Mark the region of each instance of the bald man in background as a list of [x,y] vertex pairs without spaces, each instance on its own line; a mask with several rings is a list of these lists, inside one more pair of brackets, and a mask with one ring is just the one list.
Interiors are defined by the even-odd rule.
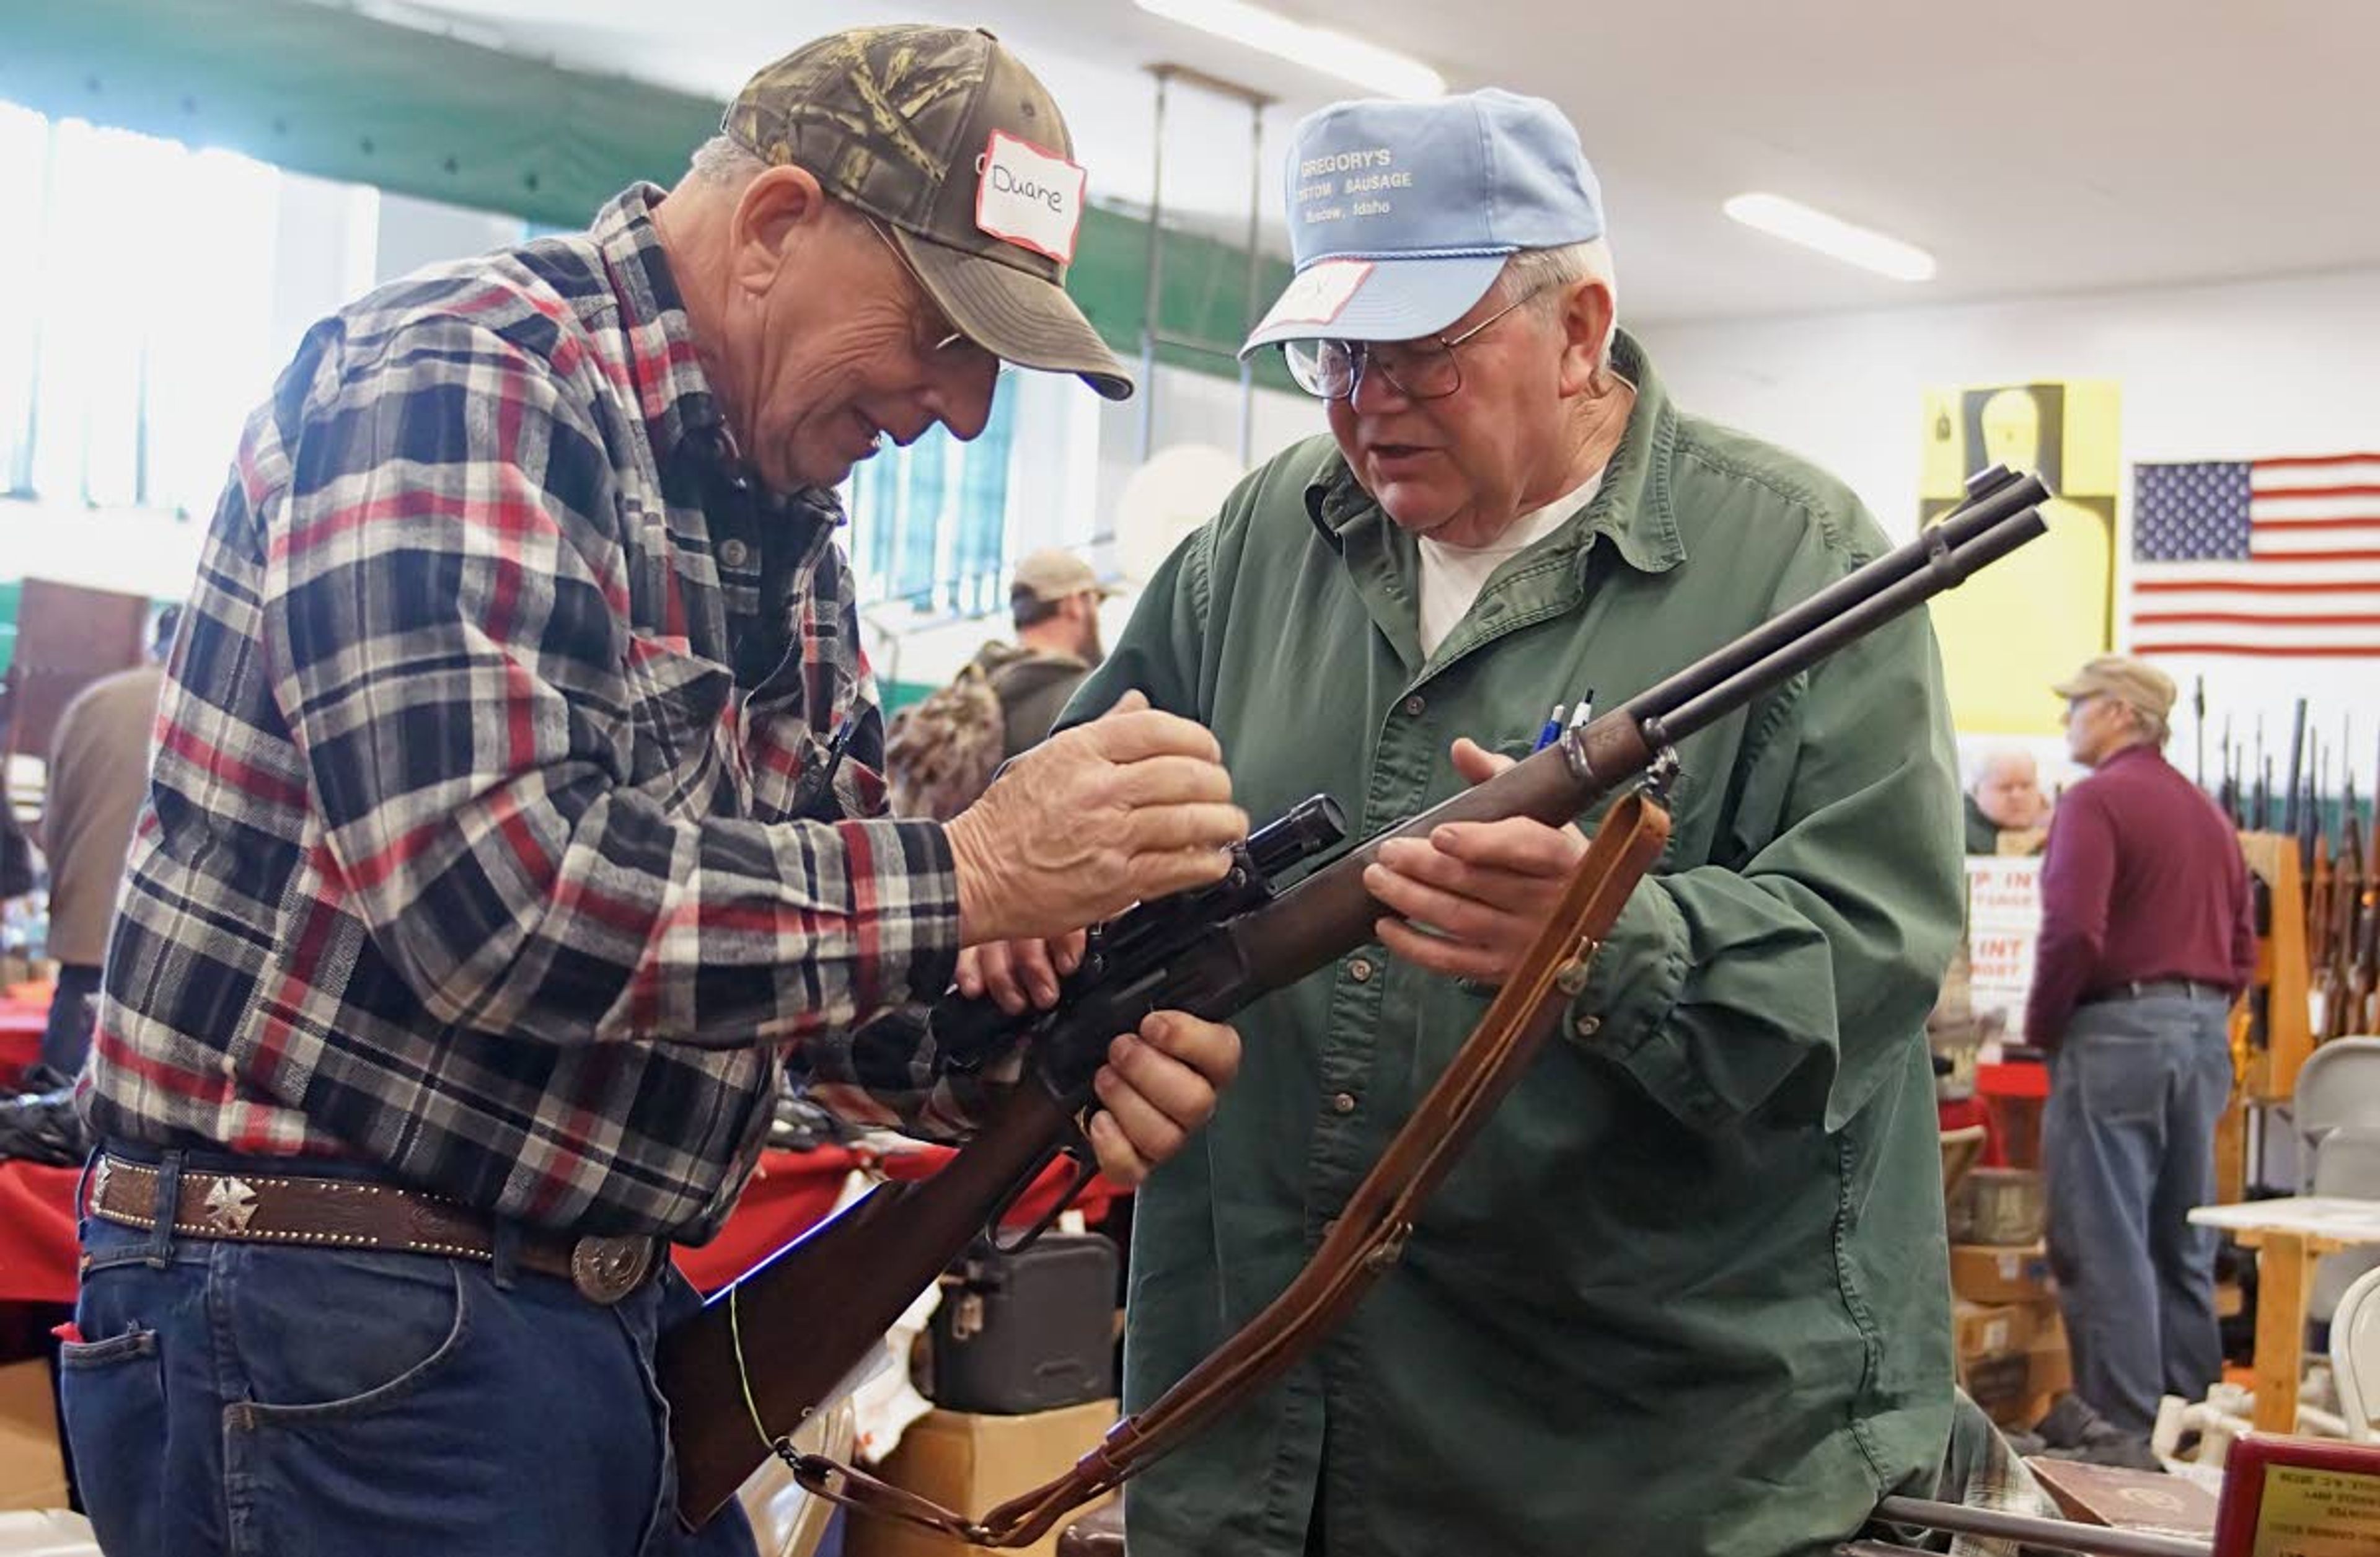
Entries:
[[2039,854],[2046,843],[2050,807],[2039,783],[2037,764],[2033,755],[2020,748],[2004,748],[1987,753],[1965,800],[1965,852],[1970,855]]

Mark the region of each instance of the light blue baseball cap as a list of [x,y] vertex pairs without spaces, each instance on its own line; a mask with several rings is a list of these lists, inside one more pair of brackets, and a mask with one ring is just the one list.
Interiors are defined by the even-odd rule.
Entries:
[[1289,159],[1287,212],[1295,274],[1240,352],[1293,339],[1405,340],[1439,332],[1478,303],[1516,250],[1559,247],[1601,237],[1605,229],[1599,188],[1572,126],[1560,110],[1543,99],[1488,89],[1429,101],[1357,100],[1334,104],[1305,116],[1293,133]]

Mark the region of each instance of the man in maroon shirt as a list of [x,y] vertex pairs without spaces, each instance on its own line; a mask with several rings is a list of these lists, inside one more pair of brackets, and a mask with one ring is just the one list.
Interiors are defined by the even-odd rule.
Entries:
[[2213,1299],[2214,1233],[2188,1224],[2188,1209],[2214,1198],[2213,1134],[2233,1082],[2227,1012],[2252,973],[2253,943],[2250,891],[2238,837],[2218,809],[2161,755],[2177,688],[2167,675],[2138,659],[2107,654],[2060,685],[2070,755],[2095,772],[2065,793],[2052,821],[2042,880],[2044,917],[2024,1031],[2052,1052],[2052,1088],[2043,1122],[2051,1255],[2072,1348],[2077,1393],[2116,1426],[2145,1441],[2161,1393],[2199,1398],[2220,1373],[2221,1355]]

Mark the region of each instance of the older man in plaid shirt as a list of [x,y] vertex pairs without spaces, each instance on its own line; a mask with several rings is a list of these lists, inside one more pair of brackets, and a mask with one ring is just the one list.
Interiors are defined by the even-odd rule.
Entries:
[[[881,818],[881,726],[829,489],[883,440],[981,431],[1000,361],[1077,373],[1111,397],[1132,386],[1061,287],[1084,191],[1055,103],[988,34],[891,27],[825,38],[757,75],[677,189],[629,189],[586,232],[403,280],[316,326],[249,430],[212,530],[161,710],[161,748],[112,945],[85,1107],[103,1143],[87,1187],[85,1283],[64,1361],[68,1421],[86,1502],[109,1552],[565,1553],[750,1551],[739,1518],[682,1536],[650,1359],[657,1332],[691,1296],[667,1274],[666,1244],[713,1233],[756,1161],[783,1062],[849,1110],[926,1132],[961,1131],[977,1100],[941,1069],[920,1004],[947,988],[961,944],[1071,931],[1139,899],[1216,879],[1245,823],[1205,731],[1135,704],[1038,750],[949,825]],[[1205,1119],[1239,1052],[1232,1029],[1165,1013],[1112,1047],[1091,1137],[1110,1172],[1135,1177]]]

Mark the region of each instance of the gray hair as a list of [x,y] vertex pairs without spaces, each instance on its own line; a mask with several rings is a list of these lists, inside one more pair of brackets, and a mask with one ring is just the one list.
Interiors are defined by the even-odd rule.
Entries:
[[698,181],[725,191],[739,191],[771,164],[722,133],[703,141],[689,157],[689,172]]
[[1563,293],[1579,282],[1592,280],[1603,286],[1611,302],[1612,321],[1600,347],[1597,366],[1599,371],[1609,367],[1614,335],[1619,326],[1618,291],[1609,238],[1600,237],[1554,248],[1520,250],[1512,256],[1503,274],[1511,295],[1522,298],[1536,293],[1531,306],[1551,314]]

